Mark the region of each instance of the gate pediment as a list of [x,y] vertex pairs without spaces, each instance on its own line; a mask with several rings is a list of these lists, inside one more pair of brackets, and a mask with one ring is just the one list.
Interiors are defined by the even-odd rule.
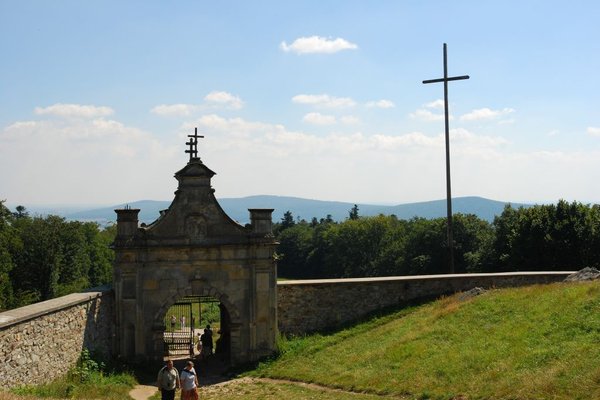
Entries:
[[193,159],[182,169],[176,173],[175,177],[179,183],[178,189],[175,193],[175,197],[169,208],[163,211],[158,219],[146,227],[140,232],[149,245],[157,245],[164,241],[172,244],[179,243],[189,243],[209,245],[223,243],[242,243],[247,242],[252,230],[232,220],[222,209],[214,195],[210,180],[215,174],[198,159]]

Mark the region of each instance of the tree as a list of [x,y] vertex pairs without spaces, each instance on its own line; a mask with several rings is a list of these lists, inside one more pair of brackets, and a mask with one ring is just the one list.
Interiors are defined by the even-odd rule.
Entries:
[[528,208],[520,208],[516,210],[509,206],[505,208],[502,214],[494,220],[495,235],[493,248],[497,262],[496,270],[513,271],[518,270],[557,270],[578,269],[588,266],[598,265],[600,254],[598,243],[598,233],[600,217],[598,213],[598,206],[590,207],[577,202],[569,203],[561,199],[556,205],[538,205]]
[[14,261],[11,253],[18,247],[17,237],[11,224],[12,214],[4,205],[4,201],[0,201],[0,311],[11,308],[14,303],[14,297],[13,286],[10,278],[10,274],[14,267]]
[[114,259],[114,252],[110,247],[116,236],[116,225],[110,225],[99,231],[96,224],[92,224],[95,228],[89,227],[90,258],[91,262],[89,273],[89,279],[91,286],[98,286],[112,282],[112,266]]
[[25,207],[21,205],[19,205],[15,208],[16,212],[13,213],[13,216],[18,219],[23,218],[25,218],[29,216],[29,214]]
[[64,219],[56,216],[50,216],[46,218],[37,217],[33,218],[22,218],[15,221],[23,246],[22,251],[16,255],[17,264],[13,272],[13,283],[22,304],[26,303],[50,299],[56,296],[62,266],[64,259],[61,241],[61,231],[63,227]]
[[296,223],[292,214],[292,212],[288,210],[284,214],[279,227],[279,231],[282,231],[291,227],[295,225]]
[[[20,306],[82,290],[89,287],[110,282],[112,278],[112,262],[115,253],[108,247],[114,239],[116,227],[110,227],[101,232],[97,224],[88,222],[68,221],[58,216],[36,217],[32,218],[26,215],[19,217],[10,213],[0,219],[0,308],[5,307],[11,295],[10,306]],[[6,275],[8,275],[9,288],[4,284]],[[0,207],[0,214],[6,214]]]
[[309,254],[312,249],[312,230],[309,224],[295,224],[295,225],[281,231],[278,239],[279,243],[278,250],[279,257],[278,266],[278,275],[288,278],[304,278],[308,277],[312,274],[307,271],[307,259]]
[[359,212],[358,214],[359,209],[356,203],[354,205],[350,211],[349,212],[349,219],[352,220],[357,220],[359,217]]
[[324,239],[326,247],[323,268],[328,277],[335,278],[374,276],[380,275],[376,261],[383,248],[382,244],[390,229],[388,222],[389,217],[380,216],[351,220],[347,220],[342,223],[332,226],[326,231]]
[[404,273],[408,275],[433,274],[444,273],[447,269],[446,218],[438,218],[429,220],[424,218],[413,218],[408,222],[407,233],[406,253],[405,254],[406,264],[404,268]]
[[489,268],[492,263],[491,257],[494,234],[493,228],[489,222],[482,220],[475,215],[471,214],[459,214],[454,215],[454,247],[455,267],[456,273],[483,272]]

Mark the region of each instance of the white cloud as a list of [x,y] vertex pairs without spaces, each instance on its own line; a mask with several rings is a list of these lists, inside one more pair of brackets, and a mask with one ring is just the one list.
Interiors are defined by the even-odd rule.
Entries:
[[444,142],[442,136],[431,137],[419,132],[413,132],[407,134],[395,136],[378,134],[373,136],[372,140],[376,146],[378,150],[396,151],[402,148],[411,147],[421,147],[426,148],[443,146]]
[[[3,174],[0,178],[0,186],[11,201],[33,203],[67,203],[108,204],[144,198],[163,198],[170,195],[172,188],[166,190],[161,187],[171,183],[169,173],[163,179],[158,178],[165,166],[174,173],[179,149],[148,132],[113,119],[99,117],[70,119],[43,118],[35,121],[18,121],[0,129],[0,171],[14,170],[15,174]],[[147,189],[150,193],[141,193]]]
[[[420,119],[420,120],[429,121],[439,121],[444,120],[444,114],[438,114],[434,113],[429,110],[425,109],[419,109],[412,113],[409,114],[411,118]],[[448,117],[451,121],[454,118],[451,116]]]
[[[401,134],[370,134],[358,131],[351,134],[334,133],[314,134],[308,131],[290,131],[283,125],[210,115],[185,125],[186,132],[198,125],[206,136],[203,159],[211,169],[217,171],[220,181],[215,187],[219,196],[232,196],[262,193],[308,197],[320,199],[353,200],[365,195],[390,201],[397,199],[425,200],[444,198],[444,135],[430,136],[420,132]],[[507,142],[504,138],[483,136],[463,129],[453,129],[451,133],[453,160],[460,169],[460,176],[453,174],[457,181],[457,188],[460,192],[460,182],[476,173],[482,163],[488,171],[493,168],[487,164],[496,157],[502,160],[506,157]],[[505,185],[515,176],[508,176],[502,181],[503,171],[493,171],[493,176]],[[362,182],[360,192],[350,188],[358,182]],[[489,184],[483,177],[476,184]],[[256,179],[256,171],[262,171],[261,179]],[[407,193],[407,188],[419,188]],[[244,186],[246,191],[240,192],[240,186]],[[419,174],[406,173],[419,170]],[[392,179],[396,185],[387,184]],[[488,194],[484,189],[478,194]],[[273,171],[273,165],[278,165],[277,170]]]
[[479,109],[476,109],[468,113],[461,116],[460,119],[462,121],[470,121],[486,119],[493,119],[513,113],[515,110],[511,108],[506,108],[499,110],[494,110],[487,108],[483,108]]
[[[325,143],[344,152],[350,151],[348,138],[353,137],[351,148],[359,151],[376,150],[395,150],[403,146],[409,146],[427,148],[444,146],[444,135],[428,136],[420,132],[416,132],[400,135],[386,135],[382,134],[368,135],[357,133],[350,135],[331,133],[326,136],[318,136],[302,132],[290,132],[282,125],[248,121],[241,118],[226,118],[212,114],[203,116],[194,122],[186,123],[182,128],[187,131],[198,125],[204,132],[218,137],[217,142],[225,148],[234,142],[238,143],[234,147],[249,148],[251,142],[258,147],[280,145],[287,150],[294,151],[295,147],[290,143],[285,143],[292,138],[296,145],[300,139],[304,143],[303,147],[309,152],[319,152],[324,151],[321,146]],[[465,129],[451,129],[451,140],[458,146],[467,146],[481,148],[492,148],[502,146],[508,143],[504,138],[478,135]],[[315,123],[336,121],[331,116],[312,113]]]
[[331,125],[336,123],[336,119],[334,116],[330,115],[324,115],[316,112],[312,112],[307,114],[303,117],[303,121],[311,124],[318,125]]
[[241,98],[224,91],[213,91],[204,96],[204,104],[187,104],[183,103],[173,104],[163,104],[153,107],[150,112],[157,115],[165,117],[185,117],[200,113],[204,110],[224,109],[230,109],[237,110],[242,108],[244,104]]
[[340,120],[343,124],[350,125],[358,124],[360,122],[359,118],[356,117],[351,115],[345,115],[340,118]]
[[111,107],[87,105],[71,104],[58,103],[47,107],[36,107],[33,112],[38,115],[52,115],[62,117],[71,117],[88,118],[103,117],[111,115],[115,112]]
[[236,96],[224,91],[213,91],[205,96],[204,100],[208,102],[226,106],[232,109],[239,109],[243,107],[243,102],[240,97]]
[[442,99],[438,99],[424,105],[427,108],[440,109],[444,109],[444,100]]
[[517,121],[513,118],[509,118],[511,119],[507,119],[499,120],[498,123],[500,125],[508,125],[513,124]]
[[[41,147],[45,145],[50,149],[54,148],[56,143],[67,142],[71,145],[79,144],[85,146],[89,143],[111,146],[111,142],[122,144],[127,143],[131,144],[139,141],[143,142],[150,139],[150,135],[139,129],[126,126],[120,122],[113,120],[99,118],[75,122],[70,122],[49,120],[16,122],[1,131],[0,136],[13,140],[26,142],[33,137],[37,143],[42,143]],[[142,142],[139,147],[144,148]]]
[[[408,115],[412,118],[417,119],[425,121],[440,121],[444,120],[444,112],[443,114],[444,106],[444,100],[438,99],[431,102],[424,104],[422,108],[418,109],[414,112]],[[453,116],[449,114],[449,120],[454,120]],[[439,112],[430,111],[432,110],[438,111]]]
[[459,128],[455,129],[450,129],[450,140],[460,145],[467,145],[471,147],[483,148],[488,147],[496,147],[505,145],[509,143],[505,138],[501,137],[495,137],[478,135],[463,128]]
[[338,97],[330,96],[326,94],[314,95],[301,94],[293,97],[292,102],[299,104],[304,104],[311,105],[319,107],[334,108],[347,108],[355,106],[356,102],[352,99],[347,97]]
[[354,50],[358,48],[358,46],[344,39],[340,38],[335,39],[316,36],[312,36],[308,37],[301,37],[295,40],[289,45],[285,41],[281,42],[280,47],[284,52],[293,52],[299,54],[305,54],[316,53],[329,54],[338,52],[344,50]]
[[162,116],[188,116],[193,114],[202,108],[198,105],[188,104],[172,104],[170,105],[164,104],[153,107],[151,110],[151,112],[157,115]]
[[374,107],[386,109],[395,107],[395,105],[392,101],[383,99],[382,100],[374,101],[367,102],[366,105],[367,107],[372,108]]
[[600,137],[600,127],[588,127],[587,129],[587,133],[592,136],[596,137]]
[[[0,175],[0,187],[10,203],[97,203],[114,204],[141,199],[171,199],[177,183],[171,175],[187,163],[184,141],[196,125],[205,137],[199,145],[200,156],[205,164],[217,173],[212,183],[218,197],[238,197],[256,194],[271,194],[357,202],[404,202],[440,199],[445,197],[444,134],[430,136],[420,132],[376,133],[356,130],[352,133],[325,132],[313,133],[307,124],[305,131],[294,131],[280,124],[207,114],[187,121],[178,132],[168,132],[163,139],[151,133],[109,118],[80,119],[43,118],[35,121],[19,121],[0,129],[0,170],[12,172]],[[599,198],[597,164],[600,151],[592,149],[576,152],[539,150],[518,152],[503,137],[485,136],[464,129],[452,129],[451,135],[453,194],[457,196],[476,195],[502,200],[519,201],[533,195],[540,199],[566,198],[592,201]],[[590,134],[598,131],[593,127]],[[336,116],[339,123],[343,117]]]

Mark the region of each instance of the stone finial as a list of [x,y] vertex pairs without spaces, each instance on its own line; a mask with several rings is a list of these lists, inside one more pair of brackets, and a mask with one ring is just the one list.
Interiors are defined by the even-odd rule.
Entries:
[[127,207],[123,209],[116,209],[115,211],[117,214],[117,236],[132,236],[136,233],[138,226],[138,214],[140,211],[140,209],[132,209]]
[[250,217],[252,230],[252,233],[257,234],[264,234],[262,235],[272,234],[272,213],[275,209],[247,209],[250,213]]

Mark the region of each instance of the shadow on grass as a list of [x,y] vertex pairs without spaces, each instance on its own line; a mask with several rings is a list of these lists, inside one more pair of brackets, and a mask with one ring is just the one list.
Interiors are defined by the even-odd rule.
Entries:
[[[269,356],[263,357],[256,361],[246,363],[232,367],[225,364],[215,354],[207,360],[193,360],[201,386],[208,386],[231,380],[244,375],[256,369],[260,364],[272,362],[280,356],[280,351]],[[291,335],[285,338],[291,339],[313,335],[334,335],[346,330],[353,328],[357,325],[372,322],[376,325],[384,324],[391,318],[396,318],[400,315],[408,314],[416,307],[437,299],[441,296],[429,296],[406,302],[374,311],[351,321],[332,327],[308,332],[300,336]],[[158,372],[165,364],[157,362],[133,362],[127,364],[140,384],[149,385],[155,385]],[[181,372],[189,358],[174,359],[174,367]],[[371,329],[374,325],[370,325],[364,329]]]
[[[338,334],[362,324],[366,324],[363,329],[368,330],[372,328],[386,323],[392,319],[395,319],[409,313],[417,307],[435,300],[446,295],[436,295],[423,297],[373,311],[353,320],[342,323],[334,327],[310,331],[300,335],[284,335],[284,340],[292,340],[307,337],[314,335],[329,336]],[[276,360],[282,355],[281,351],[276,351],[273,355],[263,357],[256,361],[237,366],[228,370],[228,374],[235,377],[242,376],[257,369],[259,365],[272,362]]]

